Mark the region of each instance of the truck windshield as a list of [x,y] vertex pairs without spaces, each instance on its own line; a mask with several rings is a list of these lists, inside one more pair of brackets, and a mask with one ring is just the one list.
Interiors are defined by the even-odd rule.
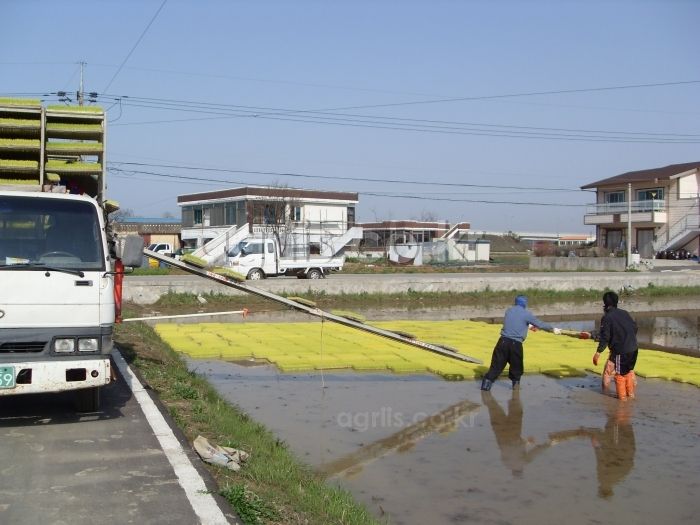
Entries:
[[0,199],[0,266],[7,270],[16,265],[17,269],[30,269],[34,266],[47,266],[80,270],[105,270],[100,224],[95,206],[88,202],[62,199],[10,196],[2,195]]

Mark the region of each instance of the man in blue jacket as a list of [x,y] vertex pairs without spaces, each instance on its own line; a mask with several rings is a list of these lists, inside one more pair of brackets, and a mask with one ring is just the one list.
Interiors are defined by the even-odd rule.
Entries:
[[552,332],[557,335],[561,333],[560,329],[554,327],[540,320],[527,309],[527,296],[519,295],[515,298],[514,305],[506,311],[500,337],[493,351],[491,364],[482,381],[481,390],[489,391],[493,383],[505,368],[506,364],[509,364],[509,371],[508,375],[511,380],[514,389],[519,387],[520,379],[524,371],[523,360],[523,343],[527,336],[529,326],[532,325],[540,329]]

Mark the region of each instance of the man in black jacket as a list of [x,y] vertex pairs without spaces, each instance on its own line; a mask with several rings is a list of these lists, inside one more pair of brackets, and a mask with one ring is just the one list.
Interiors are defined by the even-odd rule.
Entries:
[[604,309],[605,313],[601,320],[598,348],[593,358],[593,364],[597,365],[601,353],[606,347],[610,348],[609,360],[613,363],[615,371],[615,381],[618,398],[624,401],[627,397],[634,398],[636,378],[634,373],[634,369],[638,354],[638,348],[636,335],[637,331],[637,325],[627,311],[617,308],[618,300],[617,294],[613,292],[607,292],[603,295]]

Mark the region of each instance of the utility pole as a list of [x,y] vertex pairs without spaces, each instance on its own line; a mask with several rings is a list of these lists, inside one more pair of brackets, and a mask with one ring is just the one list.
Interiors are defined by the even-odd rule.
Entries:
[[631,216],[632,212],[632,204],[631,200],[632,196],[631,183],[628,183],[628,205],[627,238],[627,266],[629,267],[632,262],[632,238],[632,220]]
[[80,69],[80,81],[79,90],[77,94],[77,99],[79,106],[84,106],[84,67],[87,63],[84,61],[79,61]]

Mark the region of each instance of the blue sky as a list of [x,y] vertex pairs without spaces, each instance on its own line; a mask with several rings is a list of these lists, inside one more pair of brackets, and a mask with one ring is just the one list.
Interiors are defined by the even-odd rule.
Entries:
[[[178,215],[177,195],[248,184],[271,185],[359,192],[358,220],[429,218],[470,222],[474,230],[586,232],[582,216],[593,195],[576,190],[580,185],[628,171],[699,160],[700,66],[697,37],[700,2],[690,0],[570,1],[286,1],[268,2],[156,0],[82,1],[5,0],[0,38],[0,94],[38,95],[78,89],[78,61],[85,61],[85,90],[97,92],[109,115],[109,195],[140,216]],[[584,91],[588,89],[668,83],[664,86]]]

